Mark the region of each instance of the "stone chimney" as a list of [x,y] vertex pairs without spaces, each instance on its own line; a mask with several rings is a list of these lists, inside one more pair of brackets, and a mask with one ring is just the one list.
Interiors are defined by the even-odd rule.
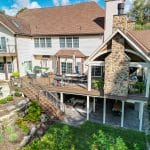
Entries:
[[105,76],[104,93],[106,95],[123,96],[125,96],[125,98],[128,94],[128,88],[129,70],[129,66],[130,58],[125,54],[124,39],[120,34],[118,34],[112,39],[112,43],[111,52],[105,59]]

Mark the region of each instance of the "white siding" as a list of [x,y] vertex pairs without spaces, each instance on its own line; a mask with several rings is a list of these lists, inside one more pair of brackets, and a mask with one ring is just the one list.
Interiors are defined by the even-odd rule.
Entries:
[[32,61],[33,66],[34,65],[33,56],[33,48],[34,50],[33,40],[31,38],[21,37],[17,37],[17,46],[18,54],[19,66],[19,70],[21,75],[25,75],[26,73],[24,69],[24,62],[28,61]]

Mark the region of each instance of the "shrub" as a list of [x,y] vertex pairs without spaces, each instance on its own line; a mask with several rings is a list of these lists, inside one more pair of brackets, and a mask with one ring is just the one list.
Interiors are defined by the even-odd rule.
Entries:
[[13,96],[8,96],[2,99],[0,99],[0,104],[5,104],[10,101],[13,101]]
[[22,118],[18,118],[16,121],[16,123],[21,130],[26,133],[30,132],[29,131],[28,122]]
[[14,93],[14,96],[19,97],[23,96],[22,95],[22,93],[17,91]]
[[13,101],[13,96],[7,96],[6,100],[7,98],[7,101]]
[[40,120],[40,115],[41,117],[42,110],[38,103],[36,102],[32,102],[28,109],[28,112],[24,118],[26,121],[31,122],[36,122]]
[[98,90],[103,89],[104,85],[104,81],[101,79],[97,79],[93,80],[92,84],[92,88],[97,89]]
[[13,72],[11,76],[15,78],[19,78],[20,77],[20,73],[18,71],[14,71],[16,72]]

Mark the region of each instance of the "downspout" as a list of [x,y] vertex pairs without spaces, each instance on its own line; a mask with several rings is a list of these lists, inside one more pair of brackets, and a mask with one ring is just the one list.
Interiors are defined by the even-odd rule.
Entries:
[[14,35],[15,41],[15,49],[17,61],[17,71],[20,72],[19,65],[18,50],[17,45],[17,35],[16,34]]

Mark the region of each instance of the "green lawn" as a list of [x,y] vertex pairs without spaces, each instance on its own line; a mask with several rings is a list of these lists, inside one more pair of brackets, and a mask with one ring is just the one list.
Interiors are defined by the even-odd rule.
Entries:
[[[91,146],[91,140],[93,136],[93,134],[97,134],[99,130],[103,131],[104,133],[105,134],[115,139],[118,137],[122,138],[124,142],[129,150],[146,150],[145,138],[145,134],[140,132],[137,132],[132,130],[120,128],[94,123],[88,121],[78,127],[69,126],[67,125],[58,123],[51,126],[49,128],[45,135],[40,139],[34,140],[31,144],[24,148],[26,150],[74,150],[91,150],[89,149],[95,150],[99,150],[97,149],[92,149]],[[137,144],[138,149],[133,148],[133,144]],[[104,150],[106,149],[101,148],[100,149],[100,150]],[[111,149],[107,149],[105,150],[109,150]],[[56,146],[59,145],[59,147]],[[56,148],[51,148],[54,147]]]

